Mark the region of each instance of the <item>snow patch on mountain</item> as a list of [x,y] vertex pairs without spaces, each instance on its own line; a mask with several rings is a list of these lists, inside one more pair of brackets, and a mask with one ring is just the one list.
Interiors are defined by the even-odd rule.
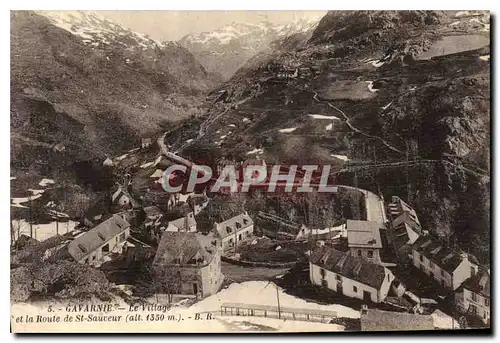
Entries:
[[103,17],[94,12],[80,11],[36,11],[36,13],[45,17],[53,24],[73,34],[82,38],[82,43],[97,47],[102,44],[106,45],[117,43],[127,47],[131,47],[135,45],[143,50],[167,47],[172,44],[178,44],[173,42],[159,42],[142,33],[139,33],[126,28]]

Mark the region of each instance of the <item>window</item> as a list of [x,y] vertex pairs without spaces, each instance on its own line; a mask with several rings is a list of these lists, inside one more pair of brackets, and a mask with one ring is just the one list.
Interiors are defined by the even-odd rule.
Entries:
[[476,293],[472,292],[471,293],[471,297],[474,302],[477,302],[477,297]]
[[423,255],[420,255],[420,261],[423,262],[424,260],[423,259]]
[[485,306],[489,306],[489,300],[486,298],[484,298],[484,302]]
[[91,258],[92,262],[93,261],[97,258],[96,257],[94,254]]
[[248,223],[248,220],[247,219],[243,219],[244,226],[245,225],[249,224]]
[[125,232],[124,232],[120,234],[119,241],[121,242],[125,240]]
[[102,248],[102,252],[109,252],[109,244],[105,244]]
[[321,285],[324,287],[328,287],[328,283],[326,279],[322,279],[321,281]]
[[477,314],[477,310],[476,306],[475,306],[471,304],[468,306],[470,306],[469,308],[471,313],[473,314]]
[[336,275],[336,277],[335,277],[337,281],[341,281],[342,279],[340,275]]
[[242,227],[241,223],[237,222],[236,223],[236,228],[239,229]]
[[357,293],[355,292],[357,292],[357,287],[355,286],[353,286],[353,292]]
[[373,250],[368,250],[368,258],[373,258]]
[[476,272],[474,267],[472,265],[470,268],[470,275],[473,276],[475,275],[475,271]]
[[324,269],[320,269],[320,274],[324,279],[326,272],[325,274],[325,270]]
[[357,256],[360,257],[362,256],[362,251],[361,250],[357,250]]
[[86,264],[88,263],[88,258],[84,259],[83,263]]

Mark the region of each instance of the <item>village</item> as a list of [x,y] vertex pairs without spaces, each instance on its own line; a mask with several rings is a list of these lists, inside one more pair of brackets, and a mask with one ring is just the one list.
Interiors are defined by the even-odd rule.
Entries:
[[[45,252],[45,258],[66,253],[72,260],[107,272],[114,276],[114,283],[131,284],[139,267],[150,266],[152,277],[149,284],[155,294],[164,294],[168,304],[185,299],[195,302],[212,296],[234,282],[254,280],[271,280],[288,292],[310,300],[323,303],[331,301],[360,309],[360,330],[388,329],[416,329],[431,330],[437,328],[436,318],[446,318],[452,321],[451,328],[479,327],[490,326],[490,272],[470,254],[452,249],[422,226],[415,210],[398,196],[393,196],[388,203],[380,196],[369,191],[344,185],[336,185],[337,194],[354,194],[362,208],[358,219],[343,218],[330,227],[319,227],[293,222],[274,213],[246,209],[244,203],[220,221],[210,212],[216,196],[202,188],[188,194],[165,192],[161,185],[165,168],[175,162],[193,166],[189,161],[169,152],[160,143],[160,152],[155,152],[154,139],[143,139],[141,147],[114,159],[108,158],[102,163],[105,167],[118,169],[123,178],[110,195],[110,210],[106,215],[91,207],[78,225],[63,234],[61,243]],[[284,316],[288,310],[290,315],[307,321],[314,317],[335,318],[335,314],[280,307],[278,299],[275,306],[259,304],[258,298],[247,302],[222,304],[219,312],[248,316]],[[144,156],[155,157],[153,161],[134,166],[139,152]],[[403,315],[409,319],[404,322],[397,320]],[[234,197],[230,192],[223,197]],[[17,237],[27,239],[26,234]]]

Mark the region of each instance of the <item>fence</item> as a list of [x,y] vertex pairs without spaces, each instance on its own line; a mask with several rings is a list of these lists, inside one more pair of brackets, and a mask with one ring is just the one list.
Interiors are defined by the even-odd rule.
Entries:
[[337,311],[319,310],[314,310],[264,305],[249,305],[238,303],[223,303],[220,307],[220,316],[247,316],[262,317],[306,321],[328,323],[335,318],[337,318]]

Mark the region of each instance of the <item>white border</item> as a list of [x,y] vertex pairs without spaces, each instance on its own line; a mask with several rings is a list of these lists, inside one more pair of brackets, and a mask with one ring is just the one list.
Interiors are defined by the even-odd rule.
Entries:
[[[9,252],[6,244],[10,240],[7,219],[11,214],[7,210],[8,202],[7,195],[11,191],[7,179],[9,172],[6,167],[10,157],[9,102],[10,85],[9,68],[10,64],[9,25],[9,9],[53,9],[122,10],[152,10],[156,9],[185,10],[319,10],[335,9],[337,10],[358,9],[458,9],[462,10],[471,9],[491,10],[493,14],[499,14],[498,7],[500,2],[481,0],[470,1],[458,0],[451,2],[439,2],[431,0],[421,0],[411,3],[403,1],[349,1],[341,2],[310,0],[297,2],[293,1],[283,1],[255,0],[243,2],[225,0],[168,2],[160,3],[156,1],[145,0],[139,1],[102,1],[90,0],[79,2],[72,2],[57,0],[35,1],[29,1],[3,2],[1,7],[10,5],[10,8],[2,8],[0,24],[1,26],[0,35],[4,52],[1,56],[2,106],[1,124],[0,126],[2,143],[0,147],[1,158],[5,166],[0,173],[1,187],[0,192],[2,200],[0,208],[2,212],[5,226],[2,231],[4,248],[0,250],[4,254],[1,258],[3,282],[1,283],[2,305],[0,313],[1,332],[9,342],[16,338],[9,334],[10,315],[9,311],[10,305],[8,294],[10,293],[9,274]],[[107,342],[111,340],[122,340],[124,337],[85,337],[85,340],[96,342]],[[268,337],[252,336],[252,338],[262,340],[291,339],[291,336]],[[427,340],[452,341],[454,337],[418,337]],[[494,302],[495,306],[493,327],[498,328],[497,323],[498,314],[496,306],[498,302],[495,297]],[[346,337],[333,335],[320,338],[331,340],[342,340]],[[492,213],[500,213],[498,202],[494,198]],[[237,337],[227,335],[214,337],[211,339],[237,339]],[[349,338],[361,341],[374,338],[366,336],[357,336]],[[493,154],[500,151],[498,138],[494,144]],[[184,340],[193,340],[206,339],[205,337],[188,337]],[[499,247],[498,241],[500,234],[495,233],[495,247]],[[496,119],[494,130],[499,133],[499,120]],[[168,337],[159,337],[163,340],[177,340],[180,338]],[[498,34],[495,35],[494,47],[498,46]],[[498,113],[498,99],[495,103],[494,113]],[[294,339],[310,339],[311,337],[299,336]],[[131,336],[132,339],[138,341],[145,338]],[[495,91],[494,96],[498,96],[498,87],[492,87]],[[492,77],[492,82],[498,78],[496,72]],[[72,339],[72,337],[63,336],[58,339]],[[498,261],[495,255],[494,267]],[[55,337],[44,337],[51,340]],[[468,337],[469,341],[474,337]],[[378,339],[388,339],[380,337]]]

